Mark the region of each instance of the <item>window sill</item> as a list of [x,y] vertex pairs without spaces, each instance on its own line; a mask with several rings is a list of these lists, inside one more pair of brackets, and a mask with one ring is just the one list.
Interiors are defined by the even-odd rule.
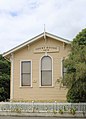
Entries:
[[39,88],[54,88],[54,86],[39,86]]
[[21,86],[18,88],[34,88],[31,86]]

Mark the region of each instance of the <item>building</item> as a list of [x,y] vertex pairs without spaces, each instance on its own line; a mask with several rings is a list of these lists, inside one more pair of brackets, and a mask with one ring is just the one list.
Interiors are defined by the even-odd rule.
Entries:
[[63,65],[62,60],[63,62],[64,57],[67,57],[70,51],[70,43],[69,41],[59,37],[46,32],[43,33],[16,47],[7,52],[6,52],[2,55],[11,62],[11,87],[10,98],[11,100],[22,101],[29,101],[33,100],[40,101],[53,101],[57,100],[57,101],[61,102],[66,100],[66,96],[67,90],[61,83],[61,81],[63,74]]

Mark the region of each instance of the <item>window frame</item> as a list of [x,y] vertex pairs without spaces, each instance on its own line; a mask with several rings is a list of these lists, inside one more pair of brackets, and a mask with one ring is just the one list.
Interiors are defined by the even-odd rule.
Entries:
[[[53,87],[53,58],[49,55],[44,55],[40,58],[39,69],[39,87]],[[52,75],[51,79],[52,77],[51,81],[52,79],[52,85],[48,85],[42,86],[41,83],[42,85],[42,81],[41,76],[42,78],[41,73],[41,62],[43,57],[46,57],[47,56],[51,58],[51,65],[52,69],[51,67],[52,74],[50,75]]]
[[65,86],[64,79],[64,77],[66,73],[67,72],[65,66],[64,68],[64,63],[65,59],[63,57],[61,60],[61,75],[63,82],[63,86]]
[[[32,60],[21,60],[20,63],[20,87],[32,87]],[[22,62],[31,62],[31,85],[22,85],[22,78],[21,80],[22,77],[21,75],[22,73],[21,67],[22,68],[21,66]]]

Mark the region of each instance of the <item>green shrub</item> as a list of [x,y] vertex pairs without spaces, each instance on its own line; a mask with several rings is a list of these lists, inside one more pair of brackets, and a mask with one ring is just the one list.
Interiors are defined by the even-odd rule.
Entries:
[[63,114],[63,110],[61,109],[59,109],[59,113],[62,114]]

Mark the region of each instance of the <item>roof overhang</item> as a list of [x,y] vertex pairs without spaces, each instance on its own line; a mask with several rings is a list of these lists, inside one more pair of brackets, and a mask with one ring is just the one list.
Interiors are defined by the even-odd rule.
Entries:
[[[22,48],[28,45],[41,38],[44,37],[44,32],[31,39],[25,42],[10,50],[4,53],[3,52],[3,57],[5,57],[9,55]],[[63,42],[67,44],[71,44],[71,42],[63,38],[57,36],[49,33],[47,32],[45,32],[45,34],[46,36],[59,41]]]

